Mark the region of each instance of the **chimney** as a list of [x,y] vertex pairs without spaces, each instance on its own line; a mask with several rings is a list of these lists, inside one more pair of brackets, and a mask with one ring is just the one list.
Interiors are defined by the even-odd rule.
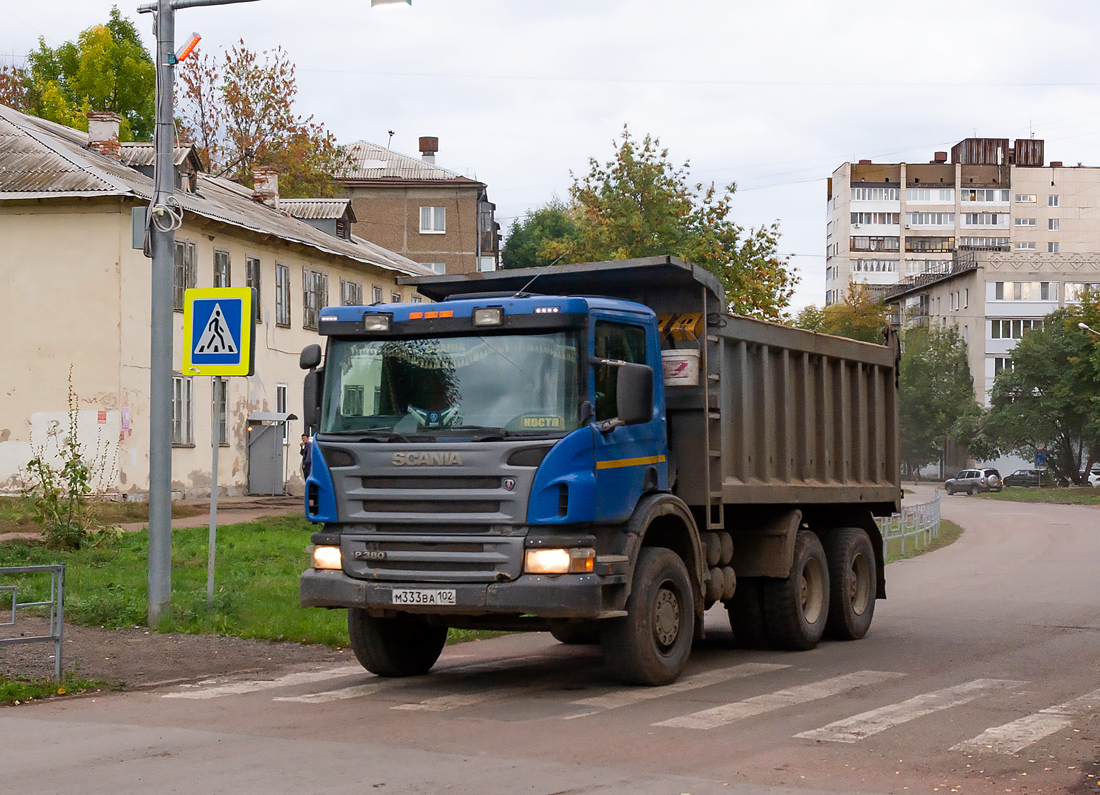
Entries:
[[435,164],[435,155],[438,150],[438,137],[419,137],[419,148],[422,154],[423,161],[430,164]]
[[1059,168],[1063,167],[1063,161],[1053,161],[1049,164],[1051,168]]
[[860,165],[870,165],[872,164],[872,160],[868,159],[862,159],[857,163]]
[[945,151],[937,151],[934,155],[934,163],[947,163],[948,153]]
[[278,210],[279,206],[278,171],[272,167],[256,166],[253,169],[254,185],[252,198]]
[[87,115],[89,139],[89,148],[105,156],[117,161],[121,161],[121,149],[119,139],[120,115],[111,111],[89,111]]

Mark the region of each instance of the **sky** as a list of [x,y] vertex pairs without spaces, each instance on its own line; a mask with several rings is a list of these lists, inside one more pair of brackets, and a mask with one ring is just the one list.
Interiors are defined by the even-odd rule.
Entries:
[[[780,248],[799,280],[790,310],[824,302],[826,179],[844,161],[925,162],[967,136],[1046,139],[1046,159],[1100,166],[1100,4],[1094,0],[1002,0],[996,4],[924,0],[918,3],[850,0],[426,0],[371,9],[367,0],[259,0],[238,5],[178,10],[177,43],[193,30],[204,36],[200,48],[215,54],[241,39],[254,51],[282,46],[298,69],[298,113],[315,116],[345,144],[364,139],[393,149],[417,157],[419,136],[439,137],[438,165],[485,182],[503,228],[555,197],[567,198],[574,177],[588,173],[590,157],[607,162],[625,124],[635,137],[656,136],[677,165],[689,162],[692,180],[737,185],[732,215],[744,227],[780,223]],[[38,4],[0,0],[0,63],[20,63],[42,36],[50,47],[74,38],[86,27],[108,20],[111,0],[59,0]],[[135,22],[152,50],[151,18],[124,1],[118,9]]]

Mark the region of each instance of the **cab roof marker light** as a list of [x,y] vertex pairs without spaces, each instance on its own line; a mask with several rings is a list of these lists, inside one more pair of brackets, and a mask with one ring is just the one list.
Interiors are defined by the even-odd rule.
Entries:
[[476,326],[492,326],[501,325],[503,320],[503,311],[502,307],[484,307],[473,309],[473,324]]
[[562,307],[558,306],[546,306],[542,307],[537,307],[533,310],[535,314],[543,314],[560,313]]
[[385,332],[389,331],[391,327],[392,315],[388,314],[366,314],[363,318],[363,327],[365,332]]

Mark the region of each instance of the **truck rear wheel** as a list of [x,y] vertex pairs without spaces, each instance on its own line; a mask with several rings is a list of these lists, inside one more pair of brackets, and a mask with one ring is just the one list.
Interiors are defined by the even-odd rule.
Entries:
[[817,535],[808,530],[799,530],[795,540],[793,563],[790,574],[785,579],[765,579],[763,583],[764,609],[770,639],[777,648],[787,650],[808,650],[815,646],[823,635],[829,610],[830,596],[828,563],[821,543]]
[[826,545],[829,573],[831,597],[826,627],[828,637],[844,640],[854,640],[862,638],[868,630],[872,621],[875,604],[877,585],[876,557],[870,540],[864,530],[850,527],[838,529],[828,536]]
[[626,605],[627,617],[604,621],[601,642],[607,668],[612,675],[624,683],[654,686],[672,683],[677,679],[686,665],[690,653],[694,631],[694,597],[687,569],[683,561],[671,550],[658,547],[641,549],[632,584],[632,590]]
[[419,676],[427,673],[436,662],[446,642],[447,627],[435,626],[418,616],[402,615],[391,618],[377,618],[358,608],[348,608],[348,623],[350,644],[360,664],[367,670],[380,676],[391,677]]
[[770,645],[764,612],[761,582],[759,578],[742,578],[737,581],[736,589],[732,599],[726,602],[726,607],[734,637],[735,644],[743,648],[765,649]]

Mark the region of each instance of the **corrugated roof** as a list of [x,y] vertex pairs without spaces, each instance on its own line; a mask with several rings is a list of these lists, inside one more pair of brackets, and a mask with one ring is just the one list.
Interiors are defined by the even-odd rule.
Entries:
[[[55,197],[60,195],[89,197],[119,195],[147,201],[151,198],[153,183],[150,178],[130,167],[85,148],[88,135],[53,123],[30,117],[0,104],[0,200]],[[344,240],[325,233],[296,218],[254,200],[250,189],[228,180],[199,173],[197,193],[178,191],[173,194],[186,212],[360,262],[408,275],[425,275],[433,272],[420,264],[361,239]]]
[[[120,155],[122,163],[132,167],[145,166],[154,166],[155,150],[153,143],[149,142],[123,142],[120,146]],[[180,166],[194,151],[194,144],[178,145],[174,148],[174,164]]]
[[350,144],[346,149],[347,163],[344,169],[337,174],[337,179],[350,180],[377,179],[452,181],[476,183],[477,181],[427,162],[422,159],[401,154],[382,146],[364,141]]
[[306,220],[328,220],[344,218],[345,214],[350,215],[350,220],[355,221],[354,214],[351,210],[351,200],[346,198],[333,198],[331,199],[280,199],[278,207],[296,218]]

